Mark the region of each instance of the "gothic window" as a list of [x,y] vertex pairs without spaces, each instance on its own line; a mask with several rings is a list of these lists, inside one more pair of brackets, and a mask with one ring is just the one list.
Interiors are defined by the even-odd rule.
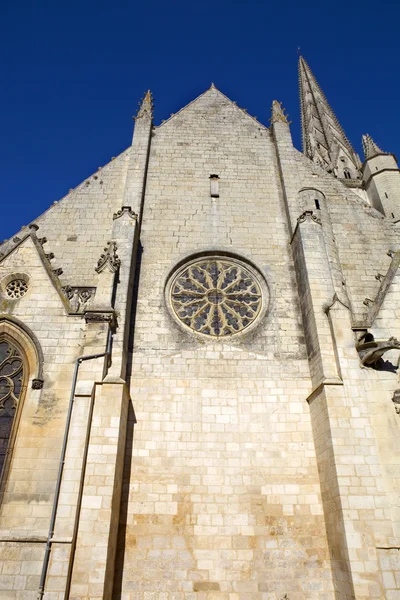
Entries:
[[21,353],[19,349],[3,337],[0,341],[0,477],[2,473],[8,452],[12,427],[18,403],[22,394],[24,379],[24,361]]
[[344,177],[347,179],[351,179],[351,175],[350,170],[346,168],[345,170],[344,168]]
[[203,335],[218,338],[235,334],[241,332],[251,326],[256,320],[261,312],[265,294],[260,279],[250,267],[234,259],[221,256],[215,256],[192,261],[188,266],[181,268],[172,280],[169,290],[169,300],[174,317],[182,324],[191,330]]

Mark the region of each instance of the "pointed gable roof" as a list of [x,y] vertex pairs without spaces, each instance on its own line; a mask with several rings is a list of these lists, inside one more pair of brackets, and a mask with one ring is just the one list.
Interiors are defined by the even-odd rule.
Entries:
[[359,158],[345,134],[340,124],[305,59],[300,55],[299,62],[299,77],[301,108],[303,151],[306,156],[324,168],[332,170],[336,163],[340,147],[345,150],[357,169],[360,164]]
[[216,87],[214,83],[211,83],[211,86],[201,94],[194,99],[175,113],[171,114],[171,116],[167,119],[162,121],[160,125],[156,126],[157,129],[163,127],[178,115],[185,111],[190,107],[191,107],[205,96],[208,94],[213,93],[219,96],[230,103],[233,107],[245,116],[250,119],[258,125],[266,129],[269,129],[264,124],[258,121],[257,117],[250,115],[245,108],[239,107],[236,102],[232,100],[224,94]]

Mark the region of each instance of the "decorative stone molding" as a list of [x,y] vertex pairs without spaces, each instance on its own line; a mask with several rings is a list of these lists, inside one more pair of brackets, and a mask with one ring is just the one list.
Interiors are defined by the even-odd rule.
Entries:
[[301,214],[298,218],[297,221],[298,223],[302,223],[309,219],[316,223],[320,225],[322,224],[320,219],[316,216],[312,210],[307,210]]
[[115,311],[112,310],[108,311],[95,310],[91,311],[85,311],[85,322],[89,324],[92,323],[108,323],[113,330],[116,326],[116,320]]
[[63,269],[61,268],[56,268],[58,269],[53,269],[53,273],[58,277],[62,275],[63,271]]
[[72,307],[74,311],[78,313],[82,312],[86,309],[87,305],[94,295],[96,288],[94,287],[87,287],[75,286],[73,287],[68,285],[62,288],[65,295],[70,302]]
[[368,307],[370,307],[374,302],[375,301],[371,299],[367,297],[367,298],[364,299],[363,304]]
[[39,228],[39,227],[36,223],[32,223],[28,225],[28,227],[29,229],[34,231],[35,233]]
[[119,219],[122,215],[126,214],[131,218],[135,220],[137,220],[138,216],[133,210],[132,212],[131,206],[122,206],[117,212],[113,214],[113,220]]
[[107,269],[112,273],[115,273],[118,269],[120,265],[120,260],[116,252],[117,248],[117,244],[113,241],[109,241],[104,249],[103,253],[98,261],[97,266],[95,269],[96,273],[100,273]]
[[42,379],[33,379],[32,382],[32,389],[39,390],[43,388],[44,382]]

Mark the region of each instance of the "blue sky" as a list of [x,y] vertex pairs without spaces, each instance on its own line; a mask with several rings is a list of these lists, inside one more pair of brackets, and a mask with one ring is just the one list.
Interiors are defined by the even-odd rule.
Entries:
[[112,157],[117,155],[130,144],[133,124],[131,119],[144,92],[151,87],[155,100],[155,124],[167,118],[209,87],[212,81],[220,90],[267,125],[273,98],[282,101],[290,116],[295,146],[301,148],[297,71],[297,49],[299,45],[357,152],[361,152],[360,134],[369,132],[384,150],[400,154],[399,82],[399,4],[383,0],[378,5],[370,0],[347,2],[287,1],[283,2],[220,0],[153,2],[86,0],[65,2],[36,0],[3,0],[0,9],[0,34],[2,93],[0,97],[1,171],[1,201],[0,240],[7,238],[26,225]]

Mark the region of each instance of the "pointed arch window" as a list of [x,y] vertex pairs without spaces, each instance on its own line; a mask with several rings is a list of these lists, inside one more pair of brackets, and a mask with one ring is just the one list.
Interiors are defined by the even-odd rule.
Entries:
[[0,340],[0,478],[2,474],[10,448],[10,443],[13,429],[13,425],[19,402],[25,388],[25,380],[27,373],[25,358],[18,346],[8,339],[8,337],[1,337]]
[[349,179],[351,179],[351,173],[349,169],[347,168],[345,168],[344,171],[344,178]]

